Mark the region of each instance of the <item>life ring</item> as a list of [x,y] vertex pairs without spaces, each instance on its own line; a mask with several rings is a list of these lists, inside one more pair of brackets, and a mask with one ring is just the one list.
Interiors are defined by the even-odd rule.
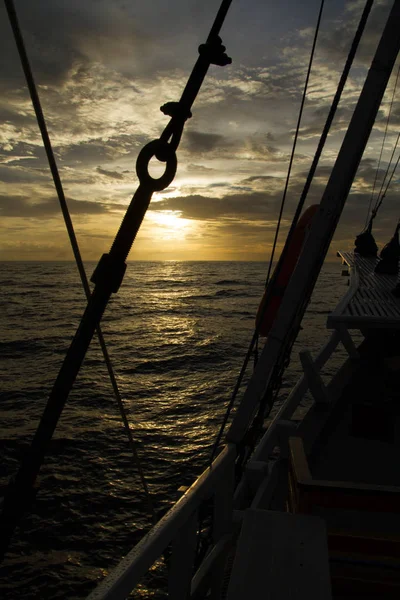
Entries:
[[[298,221],[288,248],[283,261],[279,260],[276,266],[270,281],[264,292],[256,317],[256,326],[259,327],[259,334],[266,337],[269,333],[279,308],[287,285],[290,279],[295,267],[301,251],[312,220],[320,205],[312,205],[306,209]],[[266,302],[268,306],[265,308]],[[261,324],[259,325],[261,319]]]

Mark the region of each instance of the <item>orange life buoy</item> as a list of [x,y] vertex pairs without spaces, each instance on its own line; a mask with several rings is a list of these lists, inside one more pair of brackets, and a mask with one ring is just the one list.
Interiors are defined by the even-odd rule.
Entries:
[[306,209],[298,221],[288,248],[283,261],[279,260],[269,283],[265,290],[264,294],[257,312],[256,321],[256,326],[262,320],[259,330],[260,335],[267,336],[278,311],[283,295],[297,262],[307,233],[314,215],[319,207],[319,205],[313,205]]

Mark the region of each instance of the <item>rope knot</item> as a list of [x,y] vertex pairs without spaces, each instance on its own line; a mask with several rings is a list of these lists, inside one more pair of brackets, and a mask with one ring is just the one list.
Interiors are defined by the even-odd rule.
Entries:
[[199,45],[199,54],[207,60],[211,64],[219,66],[225,66],[232,63],[232,59],[225,53],[226,47],[222,44],[222,40],[218,35],[210,41],[205,42],[207,43]]
[[184,121],[192,117],[192,112],[188,109],[182,106],[181,102],[167,102],[159,108],[164,114],[173,118],[178,119]]

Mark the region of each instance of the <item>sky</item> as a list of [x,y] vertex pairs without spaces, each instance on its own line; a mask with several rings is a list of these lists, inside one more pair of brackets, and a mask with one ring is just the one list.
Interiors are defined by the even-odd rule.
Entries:
[[[198,45],[205,42],[220,0],[67,0],[14,0],[81,251],[84,260],[95,260],[108,251],[138,183],[135,168],[136,157],[145,143],[158,138],[169,120],[160,111],[161,104],[179,99],[198,55]],[[155,193],[128,259],[133,260],[269,260],[319,8],[320,0],[234,0],[220,35],[233,64],[224,68],[211,66],[185,127],[178,153],[178,170],[172,185],[162,192]],[[0,9],[0,260],[73,260],[72,254],[3,2]],[[282,244],[300,195],[364,4],[364,0],[326,0],[278,244]],[[397,70],[396,65],[328,257],[332,260],[335,249],[349,249],[364,226],[376,176],[379,186],[399,130],[400,112],[398,91],[393,107],[379,172],[377,167]],[[306,204],[319,203],[392,3],[388,0],[376,0]],[[396,175],[373,228],[380,248],[389,240],[400,215],[398,197],[400,182]]]

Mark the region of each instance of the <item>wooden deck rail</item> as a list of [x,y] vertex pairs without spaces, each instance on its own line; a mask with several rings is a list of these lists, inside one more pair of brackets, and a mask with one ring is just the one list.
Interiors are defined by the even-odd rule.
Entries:
[[[168,576],[169,584],[168,597],[174,600],[185,600],[196,596],[200,588],[208,587],[217,598],[222,579],[220,556],[223,548],[229,541],[229,535],[232,529],[234,470],[237,449],[232,445],[227,445],[213,463],[196,481],[150,532],[127,555],[103,582],[88,596],[88,600],[124,600],[156,561],[161,557],[166,549],[171,545],[171,555],[169,563]],[[199,573],[194,577],[194,563],[196,547],[196,535],[198,527],[198,509],[202,503],[210,498],[214,498],[213,537],[213,547],[209,553],[209,558]]]

